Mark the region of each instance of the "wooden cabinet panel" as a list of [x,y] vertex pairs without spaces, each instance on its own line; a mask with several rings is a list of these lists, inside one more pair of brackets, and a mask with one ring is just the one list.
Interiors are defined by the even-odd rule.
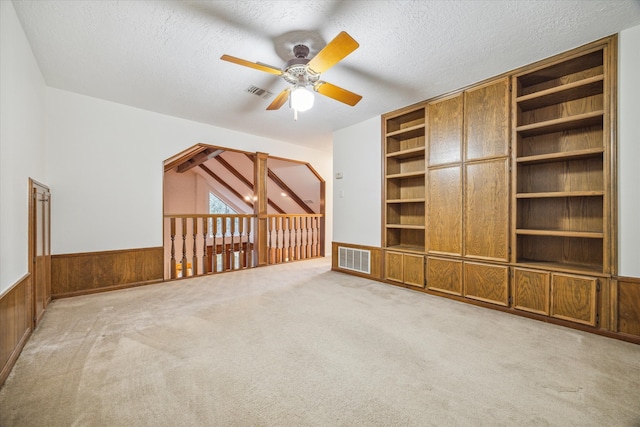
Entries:
[[551,290],[551,303],[550,316],[592,326],[596,326],[596,296],[598,279],[590,277],[556,273],[552,273]]
[[425,278],[424,255],[404,254],[403,261],[404,279],[404,283],[409,285],[421,287],[425,287]]
[[413,286],[424,287],[425,281],[424,255],[412,254],[399,252],[385,251],[385,279],[403,283]]
[[454,97],[430,103],[428,109],[428,140],[429,144],[428,153],[429,158],[428,162],[429,166],[459,162],[462,160],[461,152],[462,142],[463,98],[461,93]]
[[466,91],[464,95],[465,148],[466,160],[505,156],[509,155],[509,83],[508,78],[503,78],[497,81]]
[[403,253],[385,251],[385,279],[399,282],[403,282]]
[[429,170],[427,199],[428,203],[428,252],[455,255],[462,255],[462,183],[460,166],[449,167]]
[[462,295],[462,261],[456,260],[428,257],[427,268],[427,285],[428,289],[434,290],[456,295]]
[[513,293],[513,300],[514,308],[521,310],[544,315],[549,315],[550,283],[550,273],[536,270],[514,268]]
[[464,220],[465,240],[465,256],[468,257],[507,262],[509,255],[508,251],[509,245],[509,162],[507,158],[482,162],[465,164],[465,216]]
[[508,306],[509,302],[509,268],[506,266],[502,266],[483,264],[478,263],[464,262],[464,295],[469,298],[492,303],[504,306]]

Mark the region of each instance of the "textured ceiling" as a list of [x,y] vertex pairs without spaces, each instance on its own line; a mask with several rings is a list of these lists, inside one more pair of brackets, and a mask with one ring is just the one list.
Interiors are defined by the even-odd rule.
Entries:
[[[283,1],[107,1],[17,1],[13,2],[48,86],[75,92],[157,112],[325,150],[330,149],[332,132],[381,114],[447,92],[640,24],[640,2],[623,0],[483,1]],[[251,84],[277,94],[288,85],[282,78],[219,60],[222,53],[281,68],[291,44],[308,41],[316,52],[341,31],[346,31],[360,43],[360,48],[322,75],[322,79],[362,95],[364,99],[354,108],[316,94],[316,106],[295,120],[287,105],[277,111],[264,111],[271,101],[246,92]]]

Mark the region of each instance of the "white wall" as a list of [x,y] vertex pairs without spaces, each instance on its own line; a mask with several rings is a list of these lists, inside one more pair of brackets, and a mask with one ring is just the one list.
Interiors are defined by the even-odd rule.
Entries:
[[0,1],[0,294],[14,284],[28,272],[28,200],[29,190],[28,181],[29,177],[47,185],[45,165],[45,84],[41,73],[11,2],[7,1]]
[[52,253],[57,254],[162,246],[162,189],[164,160],[197,143],[209,144],[253,152],[266,152],[272,155],[308,162],[327,180],[327,241],[331,242],[332,216],[331,153],[316,150],[160,114],[52,88],[47,88],[47,135],[48,177],[55,201],[52,205]]
[[619,264],[618,275],[623,276],[640,277],[640,25],[621,32],[619,36],[619,50],[618,135],[618,161],[619,167],[618,184],[619,220],[618,224]]
[[[381,246],[381,118],[375,117],[368,120],[334,133],[333,152],[334,215],[333,239],[335,242],[348,243],[377,247]],[[336,173],[342,173],[343,179],[336,179]]]

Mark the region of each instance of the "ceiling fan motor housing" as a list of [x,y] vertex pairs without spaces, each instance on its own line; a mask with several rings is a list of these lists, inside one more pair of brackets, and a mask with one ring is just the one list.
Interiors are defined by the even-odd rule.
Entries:
[[283,70],[283,79],[290,83],[297,86],[305,86],[312,85],[318,81],[320,76],[319,74],[312,73],[309,69],[307,64],[311,60],[306,58],[309,53],[309,47],[300,44],[293,47],[293,51],[295,58],[288,61]]

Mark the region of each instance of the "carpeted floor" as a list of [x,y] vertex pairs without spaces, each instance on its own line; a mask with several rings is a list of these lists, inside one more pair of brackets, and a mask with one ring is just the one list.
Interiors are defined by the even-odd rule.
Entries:
[[0,426],[493,426],[640,426],[640,346],[469,305],[331,271],[327,258],[54,301],[26,346],[0,393]]

